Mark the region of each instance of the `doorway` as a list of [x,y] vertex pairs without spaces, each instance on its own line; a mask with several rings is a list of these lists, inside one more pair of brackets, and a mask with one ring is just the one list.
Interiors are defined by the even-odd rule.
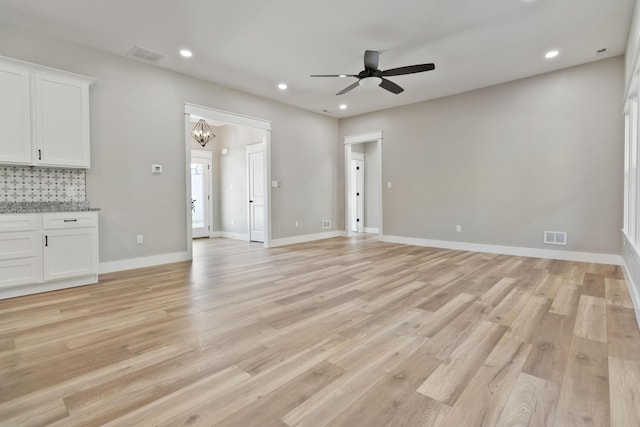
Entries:
[[191,155],[191,205],[192,227],[193,238],[210,237],[212,217],[211,176],[212,157],[210,152],[205,152],[192,150]]
[[[383,236],[382,170],[382,130],[368,133],[347,136],[344,138],[345,154],[345,217],[347,236],[351,236],[363,232]],[[362,159],[362,174],[358,177],[357,171],[358,159]],[[358,188],[361,188],[360,192],[363,196],[359,198],[353,195],[359,193]],[[362,179],[363,184],[358,187],[358,179]],[[355,167],[356,173],[351,169]],[[357,218],[361,219],[358,224]]]
[[[193,253],[192,240],[194,236],[192,209],[191,160],[191,122],[195,119],[204,119],[215,126],[223,126],[227,125],[247,128],[259,131],[262,136],[259,140],[262,147],[262,168],[256,168],[255,173],[261,175],[263,185],[261,195],[259,209],[263,214],[255,222],[255,240],[262,242],[265,247],[269,247],[271,239],[271,187],[263,184],[270,182],[271,166],[270,160],[271,144],[271,123],[268,121],[196,105],[185,103],[184,117],[185,127],[184,139],[186,158],[186,204],[185,208],[186,216],[186,226],[188,259],[193,259]],[[248,204],[248,191],[243,189],[242,198]],[[233,194],[238,194],[239,187],[233,186]],[[228,156],[222,153],[227,159],[233,154],[233,150],[229,150]],[[249,233],[245,239],[249,241]],[[255,210],[256,216],[259,210]],[[235,222],[232,217],[231,223]],[[224,220],[224,216],[219,220]],[[221,237],[225,237],[224,232]]]

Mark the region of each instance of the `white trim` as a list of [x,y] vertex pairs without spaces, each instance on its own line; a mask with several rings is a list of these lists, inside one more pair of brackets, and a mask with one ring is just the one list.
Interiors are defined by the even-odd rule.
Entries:
[[379,228],[377,227],[364,227],[364,232],[366,233],[379,234]]
[[303,243],[320,240],[337,237],[344,237],[346,232],[339,230],[335,231],[304,235],[290,237],[277,239],[273,239],[271,242],[271,247],[281,246],[295,244]]
[[628,289],[631,296],[634,308],[637,324],[640,329],[640,289],[633,279],[627,267],[626,263],[623,263],[623,270],[626,281],[628,285]]
[[[184,117],[184,121],[185,125],[184,130],[185,164],[185,183],[186,187],[185,192],[185,205],[186,227],[186,239],[187,259],[190,260],[193,258],[192,239],[193,239],[192,222],[191,199],[191,138],[191,115],[185,112]],[[120,270],[111,270],[115,272]]]
[[493,245],[451,241],[436,240],[386,235],[381,235],[379,240],[386,242],[429,247],[467,251],[509,255],[516,256],[562,260],[602,264],[623,265],[623,259],[621,255],[584,252],[567,251],[509,246]]
[[353,135],[346,136],[344,139],[344,144],[352,144],[363,143],[382,139],[382,130],[378,130],[380,131],[375,131],[364,133]]
[[189,261],[190,259],[187,251],[143,257],[126,259],[117,261],[105,262],[99,264],[99,273],[102,274],[126,270],[148,267],[185,261]]
[[[626,262],[623,256],[623,269],[629,292],[631,296],[634,307],[636,318],[639,327],[640,329],[640,288],[634,279]],[[635,263],[640,267],[640,254],[623,229],[622,233],[623,237],[626,241],[625,247],[629,248],[631,253],[635,259]]]
[[74,278],[64,279],[59,281],[11,287],[0,289],[0,299],[4,299],[27,295],[58,290],[74,287],[94,284],[98,284],[98,275],[96,274]]
[[203,158],[207,159],[212,160],[212,154],[214,154],[210,151],[204,150],[192,149],[191,152],[191,157]]
[[246,241],[249,241],[249,234],[244,233],[228,232],[224,231],[221,231],[217,232],[218,236],[217,237]]
[[264,147],[265,171],[266,176],[265,183],[266,187],[265,198],[265,233],[263,246],[266,248],[270,247],[272,231],[271,217],[272,201],[272,192],[270,184],[271,180],[271,122],[266,120],[251,117],[224,111],[189,103],[185,103],[185,139],[184,141],[186,153],[185,166],[186,185],[185,202],[185,212],[187,219],[187,236],[186,240],[188,259],[192,259],[192,249],[191,198],[190,154],[191,146],[191,120],[192,116],[207,119],[213,122],[250,127],[258,129],[265,130]]
[[261,119],[207,107],[189,103],[185,103],[185,113],[200,118],[209,119],[213,121],[220,122],[266,130],[271,130],[271,122],[266,120]]
[[379,224],[378,234],[382,236],[383,230],[383,172],[382,151],[383,133],[380,129],[379,131],[368,132],[344,137],[345,157],[345,186],[344,190],[345,200],[345,222],[346,236],[349,237],[355,235],[351,230],[350,220],[351,216],[349,191],[351,187],[351,175],[349,170],[353,156],[352,149],[352,144],[372,142],[377,142],[377,158],[378,168],[380,175],[380,179],[378,191],[378,199],[379,203],[378,208]]
[[351,160],[359,160],[364,161],[365,159],[365,154],[360,152],[356,152],[352,151],[351,156]]

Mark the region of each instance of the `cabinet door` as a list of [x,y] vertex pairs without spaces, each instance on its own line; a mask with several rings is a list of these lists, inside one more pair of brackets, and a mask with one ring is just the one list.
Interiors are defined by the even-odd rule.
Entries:
[[97,274],[98,256],[98,233],[97,228],[64,229],[54,230],[45,230],[44,235],[43,266],[43,273],[45,281]]
[[30,74],[28,70],[0,63],[0,163],[9,164],[32,164],[30,83]]
[[36,117],[35,135],[36,145],[35,163],[39,165],[86,168],[90,165],[89,95],[88,83],[80,80],[40,73],[36,73],[34,98]]
[[39,257],[32,257],[30,258],[24,258],[5,260],[0,260],[0,288],[25,285],[38,283],[42,281],[41,274],[41,261]]

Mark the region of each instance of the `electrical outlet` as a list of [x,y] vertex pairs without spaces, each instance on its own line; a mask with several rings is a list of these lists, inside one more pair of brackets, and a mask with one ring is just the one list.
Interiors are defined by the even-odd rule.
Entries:
[[295,221],[295,227],[298,228],[299,226],[299,221]]
[[456,225],[456,232],[461,232],[462,227],[460,226],[462,225]]
[[144,242],[144,238],[142,234],[138,235],[137,236],[137,244],[143,244]]

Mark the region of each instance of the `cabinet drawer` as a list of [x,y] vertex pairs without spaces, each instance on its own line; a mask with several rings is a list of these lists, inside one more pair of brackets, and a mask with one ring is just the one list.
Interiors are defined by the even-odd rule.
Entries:
[[22,232],[0,233],[0,260],[12,259],[38,256],[41,247],[37,232],[34,231],[30,232]]
[[28,231],[37,230],[37,214],[0,214],[0,232]]
[[40,258],[21,258],[23,259],[11,260],[4,260],[0,261],[0,288],[38,283],[42,281],[42,271]]
[[66,213],[47,213],[42,216],[43,226],[43,230],[72,228],[95,227],[98,225],[97,216],[97,212],[70,212]]

